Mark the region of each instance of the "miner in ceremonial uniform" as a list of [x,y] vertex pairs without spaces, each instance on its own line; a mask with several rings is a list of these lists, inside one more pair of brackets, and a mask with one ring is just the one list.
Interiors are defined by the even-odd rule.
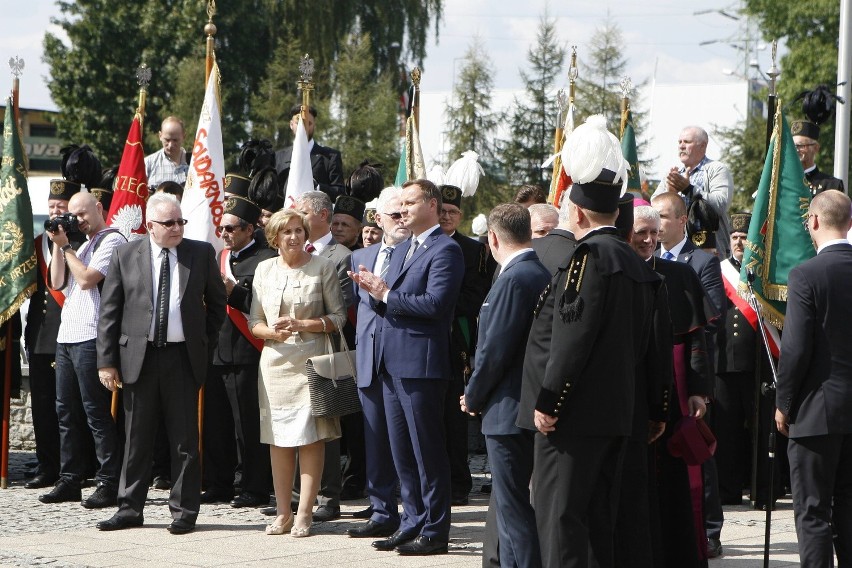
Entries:
[[635,369],[648,350],[655,303],[661,280],[633,251],[614,229],[618,200],[626,188],[627,168],[618,139],[607,131],[603,116],[592,116],[565,141],[564,166],[574,181],[569,196],[568,221],[578,243],[573,255],[562,262],[549,292],[555,295],[550,353],[543,375],[524,375],[518,421],[520,427],[539,431],[535,438],[534,502],[544,567],[589,566],[593,555],[600,567],[614,567],[613,539],[621,462],[633,426]]
[[440,224],[442,231],[460,245],[464,258],[464,275],[461,291],[455,306],[455,316],[453,320],[450,358],[453,373],[446,395],[444,415],[448,451],[450,459],[452,490],[452,505],[466,505],[473,484],[468,463],[468,438],[467,433],[468,415],[460,410],[458,400],[464,393],[465,383],[471,372],[476,342],[476,320],[490,285],[486,270],[486,254],[484,244],[465,235],[457,230],[462,218],[461,206],[462,190],[455,185],[440,185],[442,204],[440,214]]
[[[204,439],[204,473],[207,479],[207,489],[201,496],[203,503],[230,501],[233,507],[268,505],[271,486],[270,456],[268,446],[260,443],[260,421],[257,383],[259,358],[263,343],[250,333],[246,315],[250,312],[252,283],[258,263],[275,256],[275,251],[268,247],[266,241],[258,241],[254,235],[261,208],[244,197],[232,196],[225,201],[223,218],[216,232],[225,244],[218,261],[227,296],[227,317],[219,332],[218,342],[214,351],[212,371],[205,387]],[[241,465],[240,485],[242,492],[234,499],[234,484],[238,461]]]
[[361,223],[366,208],[364,202],[351,196],[343,195],[337,198],[335,202],[332,217],[332,225],[331,230],[335,240],[349,249],[354,251],[362,247],[360,240],[362,224]]
[[383,229],[377,222],[377,208],[366,207],[362,222],[362,226],[361,237],[364,249],[365,248],[382,241],[383,237]]
[[819,139],[820,133],[819,126],[811,121],[796,121],[791,124],[791,131],[796,150],[803,167],[807,183],[814,195],[828,189],[834,189],[844,192],[844,186],[841,180],[819,170],[815,162],[815,158],[820,149]]
[[[303,117],[303,122],[307,137],[315,189],[325,192],[332,201],[345,192],[345,189],[341,153],[337,150],[319,145],[313,138],[317,113],[315,107],[310,107]],[[289,177],[293,150],[292,145],[276,152],[275,157],[275,167],[278,173],[280,186],[285,196]],[[291,117],[290,127],[295,135],[302,106],[297,104],[291,108]]]
[[[37,474],[24,485],[28,489],[38,489],[51,486],[58,480],[60,467],[59,444],[59,428],[56,410],[56,381],[55,362],[56,340],[60,323],[61,310],[65,299],[64,294],[49,287],[49,267],[52,257],[52,246],[47,234],[43,233],[34,239],[38,265],[36,280],[36,291],[30,299],[25,332],[25,344],[29,360],[32,416],[38,466]],[[48,213],[51,220],[68,212],[68,203],[72,195],[80,191],[80,184],[56,178],[50,182],[50,192],[48,196]],[[85,236],[77,230],[68,234],[69,243],[76,251],[85,241]],[[87,440],[87,455],[93,454],[93,444],[90,435]]]
[[[728,303],[724,327],[719,333],[716,372],[715,425],[714,430],[718,443],[716,454],[720,495],[723,505],[742,504],[742,490],[752,459],[750,440],[758,440],[757,482],[758,492],[755,497],[757,508],[765,508],[767,504],[767,427],[772,425],[773,400],[764,398],[758,389],[762,377],[755,377],[757,355],[762,358],[761,369],[767,373],[769,366],[764,349],[758,342],[758,317],[751,305],[738,294],[741,268],[751,215],[747,213],[732,214],[731,257],[721,263],[724,285]],[[771,348],[777,357],[780,340],[774,327],[765,326]],[[759,406],[758,433],[753,437],[755,404]],[[780,496],[781,475],[777,475],[775,497]]]

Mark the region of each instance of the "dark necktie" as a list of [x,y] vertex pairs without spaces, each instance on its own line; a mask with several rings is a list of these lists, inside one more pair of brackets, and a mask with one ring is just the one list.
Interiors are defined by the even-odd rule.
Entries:
[[391,258],[394,248],[392,247],[385,247],[382,251],[385,255],[383,262],[381,266],[379,275],[382,280],[384,280],[389,269]]
[[158,286],[156,322],[154,332],[154,342],[157,347],[164,347],[167,341],[168,323],[170,288],[170,267],[168,249],[162,249],[161,254],[161,262]]
[[413,238],[409,249],[405,258],[405,262],[408,262],[410,260],[414,253],[417,249],[419,245],[418,239],[414,238]]

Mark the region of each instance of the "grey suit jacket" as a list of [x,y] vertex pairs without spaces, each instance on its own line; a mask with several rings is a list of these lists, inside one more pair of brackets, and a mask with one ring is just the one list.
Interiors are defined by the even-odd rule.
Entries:
[[[117,247],[113,252],[109,272],[102,291],[97,343],[97,362],[99,368],[119,367],[122,383],[133,384],[138,380],[148,344],[148,336],[154,312],[154,297],[151,260],[151,247],[149,237]],[[177,247],[181,314],[188,353],[195,381],[199,386],[205,381],[217,335],[225,317],[226,292],[215,259],[213,247],[208,243],[184,239]]]

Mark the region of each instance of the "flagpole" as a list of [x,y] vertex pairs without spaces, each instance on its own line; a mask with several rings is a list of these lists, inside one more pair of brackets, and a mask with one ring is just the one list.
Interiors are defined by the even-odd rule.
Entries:
[[776,85],[777,79],[780,73],[776,63],[777,59],[777,39],[772,42],[772,65],[770,69],[767,73],[769,80],[769,92],[767,106],[767,119],[766,142],[766,148],[768,150],[774,127],[774,122],[777,105],[777,98]]
[[[10,442],[10,416],[12,375],[11,371],[12,343],[12,324],[11,319],[5,322],[5,344],[3,397],[2,426],[2,441],[0,445],[0,489],[8,489],[8,477]],[[17,129],[19,122],[19,77],[24,67],[24,61],[16,56],[10,59],[10,65],[13,76],[12,95],[12,108],[7,108],[6,113],[11,112]]]
[[215,59],[214,42],[214,36],[217,32],[217,28],[213,23],[213,17],[216,13],[216,7],[215,0],[207,0],[207,8],[208,22],[204,28],[204,32],[207,36],[206,41],[206,62],[205,85],[211,74]]
[[[207,85],[215,62],[214,39],[217,29],[213,21],[213,17],[216,13],[216,9],[215,0],[207,0],[207,8],[208,22],[204,28],[204,32],[207,36],[206,41],[206,55],[205,86]],[[198,430],[199,460],[200,466],[203,470],[203,430],[204,408],[204,400],[205,388],[202,384],[199,389],[198,398],[197,426]]]
[[414,87],[414,94],[412,104],[412,111],[411,113],[414,119],[414,124],[419,134],[420,130],[420,91],[421,71],[419,67],[415,67],[411,73],[411,77]]
[[849,31],[852,24],[852,0],[840,0],[840,30],[837,75],[837,95],[846,103],[837,107],[836,114],[834,176],[843,181],[844,187],[848,187],[849,145],[850,113],[852,113],[852,99],[852,87],[850,73],[852,66],[852,42],[849,37]]

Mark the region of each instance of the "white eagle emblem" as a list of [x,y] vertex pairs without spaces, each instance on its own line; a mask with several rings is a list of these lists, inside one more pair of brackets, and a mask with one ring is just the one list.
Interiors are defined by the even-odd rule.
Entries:
[[141,227],[143,220],[143,214],[141,206],[137,204],[130,204],[120,208],[113,217],[111,225],[117,227],[126,239],[131,240],[141,237],[141,234],[134,232]]

